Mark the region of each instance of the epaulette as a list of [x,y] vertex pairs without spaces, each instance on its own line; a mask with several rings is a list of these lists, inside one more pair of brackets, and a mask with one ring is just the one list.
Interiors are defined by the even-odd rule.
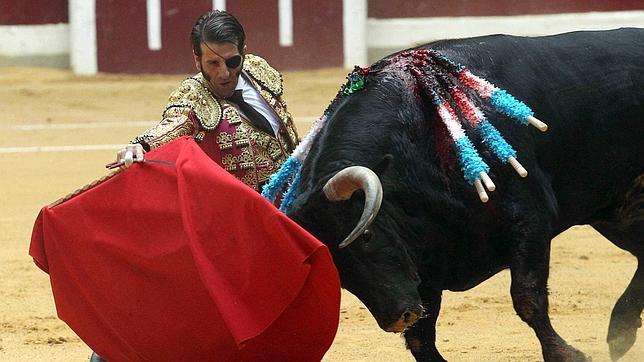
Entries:
[[266,60],[258,56],[250,54],[246,54],[243,69],[245,71],[258,83],[276,96],[281,96],[283,91],[282,84],[282,75],[275,69],[270,66]]
[[175,107],[186,107],[191,109],[195,112],[201,127],[204,130],[212,130],[216,129],[220,121],[222,112],[220,103],[211,95],[209,91],[204,85],[205,81],[200,73],[183,81],[181,85],[169,96],[169,102],[165,110]]

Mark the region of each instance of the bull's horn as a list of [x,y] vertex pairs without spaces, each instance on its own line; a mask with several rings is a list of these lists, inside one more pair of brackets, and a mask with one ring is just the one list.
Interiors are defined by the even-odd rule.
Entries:
[[323,188],[324,193],[329,201],[339,201],[349,199],[356,190],[363,190],[365,194],[365,200],[363,212],[358,223],[350,234],[339,245],[340,249],[346,247],[363,233],[371,223],[377,214],[381,204],[383,195],[382,186],[378,177],[373,171],[368,168],[361,166],[351,166],[340,171],[336,174],[327,182]]

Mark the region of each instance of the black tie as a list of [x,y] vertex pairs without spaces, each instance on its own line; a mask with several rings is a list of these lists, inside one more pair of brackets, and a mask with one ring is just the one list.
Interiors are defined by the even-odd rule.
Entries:
[[261,113],[256,110],[250,105],[246,103],[242,95],[243,90],[235,90],[232,96],[229,97],[228,100],[237,104],[246,117],[257,127],[263,131],[271,135],[275,135],[272,127],[268,121]]

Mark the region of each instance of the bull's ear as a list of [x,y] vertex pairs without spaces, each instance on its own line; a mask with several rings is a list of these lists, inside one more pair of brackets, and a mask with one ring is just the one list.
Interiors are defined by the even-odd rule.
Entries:
[[385,154],[382,158],[375,166],[372,170],[379,176],[380,176],[387,172],[393,160],[393,155],[389,154]]

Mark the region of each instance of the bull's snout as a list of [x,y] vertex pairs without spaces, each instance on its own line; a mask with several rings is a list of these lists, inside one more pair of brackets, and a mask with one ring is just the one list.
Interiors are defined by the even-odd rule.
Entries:
[[404,331],[408,327],[412,325],[420,318],[424,316],[424,309],[421,304],[419,305],[408,309],[403,313],[399,319],[384,329],[385,331],[390,332],[399,333]]

